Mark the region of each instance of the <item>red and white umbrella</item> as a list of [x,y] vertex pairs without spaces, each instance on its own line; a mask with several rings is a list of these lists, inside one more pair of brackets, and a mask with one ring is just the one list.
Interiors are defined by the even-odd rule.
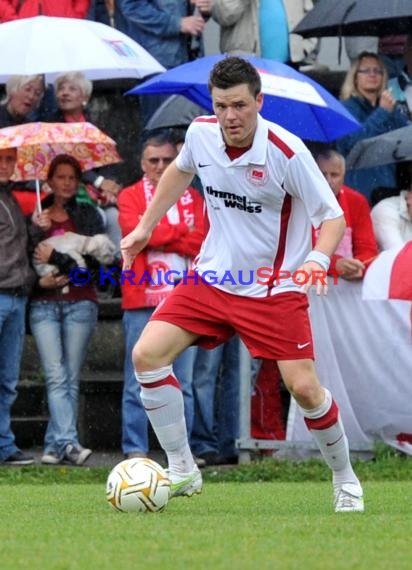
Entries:
[[363,280],[362,297],[368,300],[394,299],[412,301],[412,240],[405,244],[382,252],[370,265]]

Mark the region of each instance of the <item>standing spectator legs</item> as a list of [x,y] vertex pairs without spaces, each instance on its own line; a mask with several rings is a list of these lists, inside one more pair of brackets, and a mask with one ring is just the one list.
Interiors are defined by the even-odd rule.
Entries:
[[238,452],[235,447],[235,442],[239,435],[239,401],[240,379],[239,354],[239,337],[236,335],[229,341],[224,346],[218,385],[217,408],[216,412],[217,420],[218,454],[228,461],[236,460]]
[[24,341],[25,323],[25,310],[27,298],[0,294],[0,461],[2,461],[15,453],[18,449],[15,443],[14,435],[11,430],[11,408],[17,396],[16,388],[19,378],[21,360]]
[[141,453],[146,454],[149,448],[148,437],[148,423],[147,416],[140,399],[140,385],[137,381],[135,375],[132,360],[132,350],[144,327],[148,321],[153,311],[152,307],[133,310],[125,310],[123,316],[123,326],[125,342],[124,381],[122,403],[122,450],[125,455],[132,453]]
[[63,457],[66,447],[70,444],[77,448],[79,447],[77,425],[80,373],[86,354],[89,341],[97,322],[97,304],[91,301],[86,300],[74,302],[33,302],[31,307],[30,318],[31,327],[36,343],[45,377],[50,418],[45,437],[45,453],[57,453],[59,457]]
[[198,348],[194,346],[187,349],[174,361],[173,368],[174,374],[179,381],[182,390],[184,401],[185,418],[186,422],[187,432],[190,436],[193,427],[194,413],[193,380],[195,361]]
[[197,456],[202,456],[212,454],[218,454],[218,446],[217,435],[215,431],[215,401],[216,383],[222,357],[224,345],[221,345],[212,350],[198,348],[195,362],[193,384],[194,408],[194,414],[193,427],[191,437],[191,446],[193,453]]
[[235,336],[225,344],[212,350],[208,350],[199,348],[196,358],[193,383],[193,390],[195,406],[195,413],[191,441],[191,445],[194,455],[205,458],[207,462],[222,462],[226,459],[231,460],[236,456],[235,441],[238,436],[239,400],[239,338]]

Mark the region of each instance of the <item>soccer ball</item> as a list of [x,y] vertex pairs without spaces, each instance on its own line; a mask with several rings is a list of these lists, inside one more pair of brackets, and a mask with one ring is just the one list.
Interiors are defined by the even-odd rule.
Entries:
[[164,510],[168,502],[170,494],[170,482],[165,471],[159,464],[152,460],[145,458],[125,459],[115,466],[110,473],[107,480],[106,491],[107,500],[114,510],[125,512],[158,512]]

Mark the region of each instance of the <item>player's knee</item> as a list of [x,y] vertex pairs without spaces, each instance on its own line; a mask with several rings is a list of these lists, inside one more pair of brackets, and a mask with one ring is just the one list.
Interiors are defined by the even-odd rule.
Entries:
[[145,343],[141,342],[137,342],[133,349],[132,354],[132,359],[135,370],[140,371],[147,371],[159,368],[160,366],[158,363],[157,358],[153,350],[150,346]]
[[319,405],[320,390],[320,386],[311,376],[299,378],[289,383],[289,390],[291,394],[300,406],[306,409],[311,409]]

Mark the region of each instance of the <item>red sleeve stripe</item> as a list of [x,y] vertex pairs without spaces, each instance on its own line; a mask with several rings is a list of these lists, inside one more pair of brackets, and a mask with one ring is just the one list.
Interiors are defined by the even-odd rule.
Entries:
[[271,142],[284,153],[286,157],[290,159],[295,155],[294,151],[283,141],[275,134],[271,131],[269,129],[268,134],[268,138],[270,142]]

